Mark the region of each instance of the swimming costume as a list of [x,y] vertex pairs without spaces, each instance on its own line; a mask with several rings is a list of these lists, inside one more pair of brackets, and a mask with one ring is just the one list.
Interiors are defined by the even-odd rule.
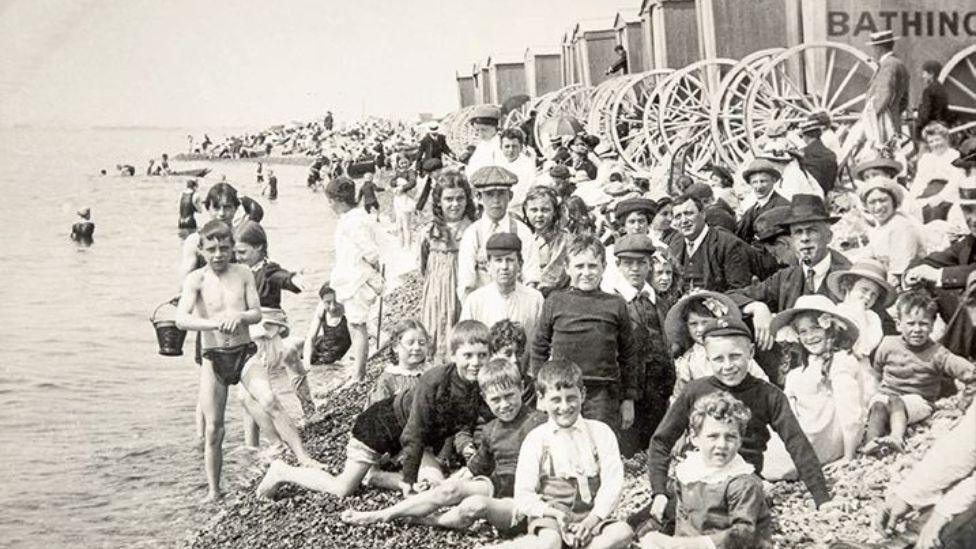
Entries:
[[251,342],[230,347],[204,349],[201,355],[210,361],[216,376],[226,385],[233,385],[239,383],[244,366],[247,362],[258,350],[256,343]]
[[197,229],[197,224],[194,215],[197,212],[194,204],[194,193],[182,193],[180,198],[179,207],[179,214],[178,229]]

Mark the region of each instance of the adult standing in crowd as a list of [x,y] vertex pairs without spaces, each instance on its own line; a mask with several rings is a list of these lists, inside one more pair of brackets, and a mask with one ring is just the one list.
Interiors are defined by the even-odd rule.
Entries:
[[431,122],[428,127],[428,132],[421,138],[419,146],[419,152],[416,161],[416,168],[418,173],[425,174],[423,167],[425,161],[429,159],[435,159],[440,160],[443,165],[444,156],[451,158],[455,156],[447,143],[444,135],[439,132],[439,124],[436,122]]
[[929,60],[922,63],[921,78],[925,86],[919,99],[915,123],[915,138],[919,140],[923,139],[922,132],[931,122],[940,122],[948,126],[951,114],[948,107],[948,94],[944,85],[937,80],[942,70],[942,65],[938,61]]
[[605,71],[605,75],[612,75],[619,72],[622,76],[630,73],[629,72],[626,49],[621,45],[617,44],[614,48],[614,53],[616,57],[613,64]]
[[866,106],[865,113],[869,123],[874,122],[877,128],[876,145],[881,146],[900,133],[902,125],[902,113],[908,109],[909,84],[910,80],[908,71],[904,64],[894,53],[895,42],[899,39],[890,30],[871,33],[867,45],[872,47],[878,62],[878,69],[870,81],[865,99]]
[[800,132],[805,145],[801,150],[802,156],[800,163],[801,167],[817,181],[826,196],[834,187],[838,171],[837,155],[825,145],[821,139],[823,131],[829,123],[829,115],[823,111],[813,114],[800,125]]

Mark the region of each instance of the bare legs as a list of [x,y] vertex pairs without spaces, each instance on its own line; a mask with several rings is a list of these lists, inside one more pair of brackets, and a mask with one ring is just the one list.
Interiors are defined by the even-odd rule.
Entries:
[[358,462],[347,461],[343,470],[337,477],[323,470],[310,467],[297,467],[291,466],[280,460],[276,460],[271,465],[257,489],[258,497],[269,498],[273,497],[276,490],[282,483],[292,483],[310,490],[328,493],[341,497],[347,496],[355,492],[370,468],[369,464]]
[[367,327],[365,323],[348,323],[351,341],[351,349],[353,353],[354,361],[354,379],[357,383],[363,381],[365,374],[365,366],[368,350],[368,338]]
[[208,500],[215,500],[221,498],[220,483],[223,459],[222,452],[222,444],[224,436],[224,418],[227,395],[227,387],[215,377],[212,363],[205,358],[200,369],[200,382],[198,400],[203,422],[205,470],[208,484]]

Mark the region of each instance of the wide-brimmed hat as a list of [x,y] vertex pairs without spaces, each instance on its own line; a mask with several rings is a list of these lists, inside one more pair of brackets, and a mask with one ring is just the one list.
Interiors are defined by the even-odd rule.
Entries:
[[897,295],[894,289],[887,281],[887,273],[885,268],[879,261],[869,258],[865,258],[853,264],[849,269],[832,272],[828,274],[826,281],[828,288],[838,300],[843,300],[845,296],[841,286],[842,281],[846,278],[865,278],[877,284],[882,292],[878,299],[879,303],[883,303],[885,308],[889,307],[897,300]]
[[743,172],[743,180],[744,178],[747,182],[751,176],[756,173],[769,173],[777,179],[781,178],[782,173],[780,167],[769,160],[768,159],[759,157],[752,160]]
[[709,171],[730,182],[734,182],[734,177],[730,169],[723,165],[719,164],[712,164],[707,167]]
[[755,231],[755,240],[759,242],[764,242],[789,233],[788,227],[782,223],[790,216],[790,208],[787,206],[777,206],[760,214],[755,220],[753,224]]
[[976,168],[976,136],[965,139],[959,146],[960,157],[952,161],[953,166],[964,169],[971,168]]
[[475,106],[469,118],[469,123],[496,124],[501,117],[501,111],[500,106],[488,104]]
[[899,162],[893,159],[884,157],[877,157],[860,163],[854,166],[854,170],[855,176],[860,179],[863,179],[862,173],[868,169],[877,168],[891,171],[891,176],[893,177],[897,175],[902,171],[903,167]]
[[665,321],[665,334],[670,344],[679,348],[687,348],[691,342],[684,319],[687,308],[694,303],[703,301],[716,318],[725,317],[741,318],[741,313],[737,304],[725,294],[708,291],[703,291],[682,297],[668,312]]
[[770,332],[777,337],[782,329],[788,327],[798,315],[809,312],[821,313],[818,317],[818,322],[826,329],[826,325],[839,323],[843,330],[850,334],[852,341],[857,339],[859,331],[855,323],[838,309],[837,305],[828,297],[817,294],[800,296],[792,308],[785,310],[775,315],[770,325]]
[[917,198],[921,200],[933,197],[942,192],[948,184],[947,179],[935,178],[937,179],[932,179],[927,182],[925,187]]
[[889,194],[893,199],[895,209],[899,208],[904,201],[905,193],[905,189],[893,179],[881,176],[875,176],[865,181],[858,186],[858,193],[863,203],[866,203],[868,195],[875,190],[881,190]]
[[893,43],[900,38],[894,36],[893,31],[889,30],[884,30],[869,34],[869,39],[866,45],[871,46]]
[[822,198],[816,195],[802,194],[795,194],[791,199],[789,216],[781,222],[785,226],[799,223],[817,221],[825,221],[832,224],[838,221],[840,217],[830,215]]

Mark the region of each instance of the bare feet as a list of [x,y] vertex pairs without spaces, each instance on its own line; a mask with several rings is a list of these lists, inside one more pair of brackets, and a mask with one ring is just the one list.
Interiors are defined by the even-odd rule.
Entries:
[[221,500],[224,494],[218,489],[210,489],[205,499],[205,502],[216,502]]
[[368,525],[378,523],[384,521],[382,514],[378,511],[358,511],[351,509],[347,509],[340,514],[340,519],[344,522],[351,524],[364,525]]
[[264,477],[258,486],[256,492],[258,497],[262,499],[273,499],[278,486],[281,482],[281,469],[283,465],[283,461],[275,460],[269,467]]

